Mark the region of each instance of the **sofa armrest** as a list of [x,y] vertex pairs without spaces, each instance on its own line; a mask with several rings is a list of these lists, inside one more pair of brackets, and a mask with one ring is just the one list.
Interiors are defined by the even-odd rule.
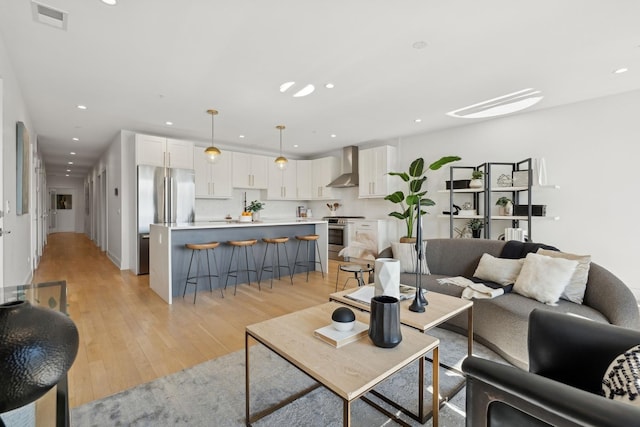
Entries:
[[[555,426],[621,426],[636,425],[640,416],[640,410],[635,406],[611,400],[514,367],[471,356],[463,361],[462,368],[467,377],[467,426],[500,425],[515,425],[507,420],[488,420],[497,413],[492,414],[492,402],[504,402],[509,408],[511,421],[526,418],[537,419]],[[504,411],[500,411],[499,416],[504,416]]]
[[594,321],[576,316],[553,312],[542,309],[535,309],[529,316],[528,346],[529,356],[529,371],[593,393],[600,393],[602,379],[607,368],[617,355],[640,343],[640,331],[633,330]]
[[589,271],[589,276],[583,303],[595,309],[607,317],[610,323],[619,326],[630,328],[640,329],[640,313],[638,309],[638,303],[630,288],[612,273],[598,264],[592,262]]

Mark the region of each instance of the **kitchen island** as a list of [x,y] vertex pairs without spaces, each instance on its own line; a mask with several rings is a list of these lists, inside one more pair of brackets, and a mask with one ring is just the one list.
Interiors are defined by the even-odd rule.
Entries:
[[[257,271],[261,268],[266,244],[260,239],[270,237],[290,237],[287,247],[290,264],[292,268],[297,245],[296,235],[319,234],[318,244],[324,272],[328,274],[328,226],[325,220],[295,219],[269,220],[247,223],[223,220],[177,224],[151,224],[150,229],[150,279],[150,288],[170,305],[174,296],[183,295],[191,251],[185,248],[186,243],[203,243],[215,241],[222,243],[215,251],[220,274],[219,278],[212,278],[213,287],[224,286],[232,249],[226,242],[230,240],[257,239],[259,243],[254,246]],[[208,280],[202,278],[198,283],[200,290],[208,289]],[[307,244],[303,242],[299,257],[306,259],[306,253],[302,253]],[[240,275],[237,283],[247,283],[246,276]],[[264,271],[262,279],[271,278],[271,273]],[[186,292],[191,293],[195,291],[195,286],[189,286]],[[233,286],[236,279],[231,278],[228,286]],[[254,282],[254,274],[251,278],[252,285],[257,286]],[[303,272],[302,268],[298,267],[295,272]],[[215,267],[212,262],[212,273],[214,274]],[[316,263],[316,270],[320,271],[320,266]]]

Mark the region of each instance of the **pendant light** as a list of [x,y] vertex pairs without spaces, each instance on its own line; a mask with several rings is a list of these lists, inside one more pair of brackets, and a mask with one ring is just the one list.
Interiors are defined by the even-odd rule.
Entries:
[[209,161],[213,163],[216,162],[222,153],[218,148],[214,146],[214,119],[218,112],[218,111],[214,109],[210,109],[206,112],[211,115],[212,122],[211,141],[211,146],[207,147],[204,151]]
[[275,128],[280,130],[280,155],[275,159],[275,163],[276,167],[280,170],[284,170],[287,168],[288,160],[287,158],[282,155],[282,132],[285,128],[285,126],[283,125],[279,125]]

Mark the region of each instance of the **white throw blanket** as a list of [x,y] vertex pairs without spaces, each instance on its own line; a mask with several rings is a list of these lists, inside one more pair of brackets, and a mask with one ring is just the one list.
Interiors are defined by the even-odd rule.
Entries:
[[469,299],[489,299],[497,297],[504,294],[504,289],[500,288],[496,289],[491,288],[481,283],[476,283],[462,276],[455,276],[457,277],[452,277],[437,279],[438,284],[450,284],[462,287],[464,288],[462,295],[462,298]]

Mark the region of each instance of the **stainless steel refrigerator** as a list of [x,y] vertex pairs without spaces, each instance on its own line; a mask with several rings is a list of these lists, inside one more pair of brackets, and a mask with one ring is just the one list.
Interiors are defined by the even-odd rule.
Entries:
[[150,224],[163,223],[184,223],[193,222],[195,218],[195,174],[193,170],[185,169],[168,168],[140,165],[137,171],[137,208],[138,244],[138,274],[149,274],[149,238]]

